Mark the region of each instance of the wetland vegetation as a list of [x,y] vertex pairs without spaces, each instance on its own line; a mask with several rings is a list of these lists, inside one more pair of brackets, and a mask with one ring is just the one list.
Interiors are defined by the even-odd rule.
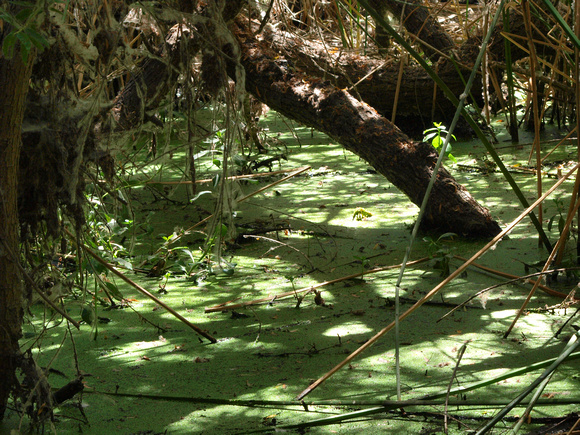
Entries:
[[575,107],[580,95],[575,83],[578,43],[572,5],[528,2],[477,4],[377,1],[88,2],[1,2],[0,6],[0,320],[0,432],[109,433],[411,433],[570,433],[578,422],[578,306],[578,120]]

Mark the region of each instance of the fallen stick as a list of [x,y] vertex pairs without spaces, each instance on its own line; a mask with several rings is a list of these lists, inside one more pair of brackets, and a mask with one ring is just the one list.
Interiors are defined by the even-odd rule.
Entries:
[[[278,294],[272,297],[268,297],[250,301],[233,305],[225,305],[228,303],[221,304],[205,309],[205,313],[226,311],[253,305],[257,305],[270,302],[301,293],[306,292],[331,284],[359,277],[365,275],[375,273],[386,270],[400,268],[401,264],[395,265],[387,266],[366,271],[327,281],[303,288],[302,289],[294,290]],[[430,259],[426,257],[417,260],[408,262],[407,265],[411,266],[419,264],[429,260]]]
[[[511,280],[525,280],[531,284],[535,286],[536,281],[526,277],[522,277],[508,273],[493,269],[473,262],[471,266],[478,268],[484,271],[495,275],[500,277],[507,278]],[[538,287],[543,291],[548,294],[552,296],[563,298],[567,298],[567,295],[540,284]],[[466,258],[456,255],[453,256],[453,257],[462,261],[468,261]]]
[[[276,171],[256,173],[236,176],[232,176],[225,178],[228,180],[238,180],[251,179],[277,175],[284,173],[288,173],[288,170],[280,170]],[[150,184],[173,185],[179,185],[200,184],[209,183],[215,181],[212,179],[200,179],[202,180],[188,181],[190,180],[174,181],[155,181],[151,180],[146,182],[145,184]]]
[[[566,269],[554,269],[523,276],[517,276],[493,270],[480,265],[473,263],[472,266],[480,267],[483,270],[491,274],[496,273],[498,276],[507,277],[513,276],[513,278],[506,282],[499,283],[486,288],[479,291],[460,304],[455,306],[455,307],[437,320],[438,323],[459,309],[466,306],[470,301],[483,294],[496,288],[521,281],[526,281],[535,285],[537,281],[529,279],[533,277],[545,275],[559,271],[563,271]],[[572,297],[569,295],[555,291],[546,287],[550,292],[546,292],[553,296],[561,297],[565,301],[561,303],[565,303],[568,298],[575,300],[580,300],[580,298]],[[463,257],[455,256],[453,257],[461,259]],[[541,285],[538,287],[545,287]]]
[[[305,166],[297,169],[291,173],[287,176],[282,178],[259,189],[237,200],[238,204],[272,187],[298,175],[312,168],[309,166]],[[215,215],[211,214],[194,225],[185,230],[183,234],[187,234],[193,229],[197,227],[206,222]],[[175,238],[176,242],[179,238]],[[288,172],[287,170],[283,172]]]
[[[218,341],[206,332],[194,325],[177,312],[154,295],[130,279],[120,272],[112,265],[101,258],[88,247],[85,245],[79,242],[79,246],[88,254],[98,262],[114,274],[143,294],[165,309],[174,316],[192,329],[200,335],[208,339],[211,343],[215,343]],[[75,238],[65,227],[64,231],[74,240]]]

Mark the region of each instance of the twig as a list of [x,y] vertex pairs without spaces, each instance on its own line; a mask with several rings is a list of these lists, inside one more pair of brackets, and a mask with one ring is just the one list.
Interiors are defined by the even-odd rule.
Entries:
[[[105,261],[84,244],[78,243],[81,248],[98,262],[114,274],[143,294],[165,309],[175,317],[184,323],[200,335],[208,339],[211,343],[215,343],[218,341],[206,332],[194,325],[177,312],[151,293],[130,279],[120,272],[112,265]],[[65,227],[64,231],[72,238],[75,238]]]
[[[479,291],[460,304],[455,306],[452,310],[447,313],[437,320],[438,322],[444,319],[450,315],[458,309],[462,308],[468,303],[477,297],[487,292],[499,287],[517,282],[523,280],[527,280],[531,277],[536,276],[545,275],[553,273],[557,271],[563,271],[567,269],[553,269],[524,276],[520,277],[515,277],[511,280],[493,285]],[[559,296],[565,299],[569,296],[562,293],[551,290],[551,292],[546,292],[554,296]],[[537,282],[530,279],[530,283],[534,284]]]
[[[482,270],[496,275],[502,277],[512,279],[514,282],[522,279],[526,279],[530,277],[542,275],[542,272],[531,274],[520,277],[519,276],[500,271],[478,264],[474,262],[470,265],[477,268]],[[552,296],[563,298],[565,298],[567,295],[552,289],[539,283],[538,287],[546,293]],[[555,269],[551,271],[547,271],[548,274],[550,272],[563,271],[577,268],[566,268],[564,269]],[[454,255],[454,257],[462,261],[467,261],[467,259],[460,256]],[[533,280],[528,281],[533,285],[537,282]],[[513,281],[510,281],[508,284]]]
[[[308,292],[321,287],[361,276],[386,270],[395,269],[400,268],[400,263],[399,265],[395,265],[377,268],[328,281],[327,281],[297,290],[293,290],[268,297],[233,305],[220,304],[213,307],[207,308],[205,309],[205,313],[225,311],[258,304],[268,303],[287,297],[296,295],[299,293]],[[430,259],[426,257],[418,260],[407,262],[408,266],[420,264],[427,261]]]
[[464,354],[467,347],[468,341],[466,341],[461,347],[458,352],[458,359],[453,371],[448,387],[446,397],[445,395],[444,418],[444,433],[447,434],[448,432],[448,411],[449,399],[453,382],[456,377],[457,371],[461,360]]
[[558,330],[554,335],[554,338],[557,338],[559,335],[573,318],[580,312],[580,307],[579,307],[564,323]]
[[[277,171],[265,172],[235,176],[231,176],[226,178],[228,180],[240,180],[258,178],[271,176],[290,172],[287,170],[279,170]],[[146,184],[174,185],[202,184],[205,183],[209,183],[215,181],[212,179],[203,179],[192,181],[188,180],[176,181],[155,181],[151,180],[144,183]]]
[[[525,309],[539,285],[539,279],[534,285],[526,298],[522,304],[521,308],[518,310],[514,319],[502,338],[506,339],[509,336],[516,323]],[[549,267],[556,256],[559,250],[563,249],[566,242],[565,238],[561,236],[554,247],[541,271],[545,272]],[[580,199],[576,198],[575,204],[570,210],[562,230],[562,234],[566,234],[568,232],[574,217],[580,207]],[[575,166],[577,168],[580,163]],[[576,183],[575,186],[577,188]]]
[[8,244],[4,242],[5,241],[1,237],[0,240],[5,249],[11,257],[13,262],[18,268],[25,279],[31,286],[36,293],[40,296],[44,303],[45,303],[70,322],[78,329],[80,329],[80,324],[72,318],[64,311],[49,299],[43,291],[39,289],[38,285],[36,283],[30,276],[22,266],[18,258],[14,253]]
[[[305,254],[298,249],[286,243],[270,238],[264,236],[252,235],[244,235],[243,238],[250,238],[263,239],[289,248],[294,250],[300,254],[307,260],[310,265],[311,269],[315,269],[312,263],[306,254]],[[274,249],[276,248],[270,248],[270,251]]]
[[[298,175],[312,168],[309,166],[305,166],[297,169],[291,173],[287,176],[282,178],[281,179],[269,184],[268,185],[237,200],[238,204],[258,194],[259,193]],[[183,236],[187,234],[193,229],[197,227],[206,222],[214,216],[214,214],[211,214],[194,225],[190,227],[183,232]],[[179,239],[178,237],[171,241],[175,241]]]

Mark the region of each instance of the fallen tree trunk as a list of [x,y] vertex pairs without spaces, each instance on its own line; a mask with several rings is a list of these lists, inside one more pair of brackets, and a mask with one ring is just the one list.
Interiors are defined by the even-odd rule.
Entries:
[[[318,80],[293,72],[283,60],[276,62],[277,53],[257,41],[250,31],[245,30],[246,20],[236,32],[242,52],[242,64],[246,71],[246,86],[248,91],[270,107],[289,117],[327,134],[335,139],[347,149],[365,159],[415,203],[420,205],[438,155],[430,145],[414,142],[367,104],[359,102],[346,92],[340,90],[328,82]],[[498,224],[491,217],[488,210],[479,205],[471,196],[445,169],[440,169],[422,224],[423,228],[476,237],[491,237],[500,231]],[[138,89],[159,89],[159,78],[168,68],[159,68],[155,75],[145,72],[140,76],[141,86],[125,87],[122,98],[116,101],[122,105],[142,96]],[[127,128],[138,120],[143,110],[125,107],[126,113],[138,114],[125,118],[133,121],[118,125]],[[177,53],[182,52],[177,46],[183,37],[168,41],[168,52]],[[150,99],[148,103],[140,102],[139,107],[150,104]],[[231,77],[236,77],[232,67]]]
[[407,0],[403,2],[396,0],[368,0],[369,5],[384,17],[388,11],[398,20],[399,19],[408,32],[416,36],[418,41],[426,55],[434,60],[438,59],[441,53],[448,54],[451,50],[455,48],[455,43],[451,37],[442,27],[439,23],[436,16],[431,15],[429,11],[421,0]]
[[[433,80],[419,65],[412,63],[403,65],[404,74],[399,78],[400,61],[379,59],[360,55],[359,53],[336,50],[330,52],[318,41],[311,41],[282,32],[267,34],[263,37],[278,54],[286,59],[292,60],[293,66],[308,76],[330,81],[337,87],[348,90],[371,106],[388,119],[392,119],[394,103],[397,100],[396,123],[401,130],[410,135],[419,135],[427,128],[432,127],[432,121],[448,123],[456,110],[453,104],[435,84]],[[463,91],[472,66],[468,64],[463,67],[464,78],[450,60],[440,60],[436,68],[440,77],[454,94],[459,96]],[[482,103],[481,94],[481,81],[476,81],[473,95],[479,98],[478,103]],[[477,52],[468,58],[470,63],[477,56]]]
[[[278,31],[270,33],[266,32],[263,37],[280,56],[292,61],[292,66],[309,76],[331,81],[336,87],[348,89],[353,95],[369,104],[388,119],[392,119],[394,105],[396,101],[396,124],[404,132],[415,137],[431,126],[433,121],[448,123],[452,118],[456,108],[446,97],[420,65],[413,61],[401,65],[402,57],[386,59],[364,56],[356,51],[348,51],[340,47],[333,47],[329,50],[327,44],[285,32]],[[426,11],[419,6],[408,3],[402,12],[398,2],[369,0],[370,4],[383,14],[389,11],[394,14],[403,13],[404,17],[403,24],[409,32],[420,36],[439,51],[448,52],[453,49],[453,57],[440,57],[433,67],[441,79],[458,98],[463,91],[481,46],[481,35],[474,35],[459,46],[454,46],[448,34],[438,25],[430,25],[432,19],[421,28],[419,24]],[[499,67],[505,60],[503,29],[503,22],[493,30],[488,51],[491,63]],[[509,30],[513,36],[527,37],[520,14],[511,13]],[[478,74],[469,95],[480,108],[484,104],[482,82]],[[511,57],[513,62],[528,55],[514,44]],[[553,86],[557,86],[550,77],[539,77]],[[542,35],[536,31],[534,38],[542,41]],[[398,77],[402,67],[405,73]]]
[[[349,150],[366,160],[406,195],[417,205],[421,203],[437,157],[435,150],[429,145],[414,142],[369,106],[356,100],[349,94],[322,80],[312,80],[308,77],[294,72],[283,61],[275,62],[276,53],[257,41],[250,31],[244,30],[248,24],[246,20],[236,31],[243,54],[242,64],[246,71],[246,86],[249,92],[269,106],[290,118],[328,134]],[[441,169],[430,198],[426,214],[422,223],[423,228],[456,233],[468,236],[489,237],[499,233],[499,226],[491,217],[488,210],[480,206],[462,186],[445,170]],[[125,88],[117,102],[116,110],[129,115],[124,118],[130,122],[120,122],[118,126],[125,129],[136,125],[144,112],[142,108],[159,99],[159,92],[149,93],[153,89],[160,90],[160,79],[169,69],[156,67],[154,75],[144,71],[132,85]],[[180,53],[181,36],[168,41],[168,53]],[[200,46],[188,40],[190,46],[196,49]],[[170,55],[169,63],[180,62]],[[145,88],[148,92],[138,91]]]
[[[271,50],[267,45],[255,39],[251,33],[238,26],[235,31],[242,51],[241,61],[246,71],[246,89],[258,99],[273,109],[290,118],[327,134],[346,148],[365,160],[410,198],[413,203],[420,205],[423,198],[437,158],[436,152],[430,145],[413,141],[371,107],[358,101],[347,92],[337,88],[327,81],[309,78],[291,70],[285,62],[276,62],[277,53]],[[428,202],[426,213],[421,223],[422,228],[454,232],[465,236],[490,237],[500,232],[499,226],[491,217],[489,211],[477,203],[473,198],[445,169],[441,168]]]

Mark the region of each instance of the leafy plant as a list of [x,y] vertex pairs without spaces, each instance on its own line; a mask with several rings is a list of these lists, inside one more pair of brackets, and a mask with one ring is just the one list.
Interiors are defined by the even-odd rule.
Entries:
[[453,256],[450,248],[445,242],[452,239],[458,235],[454,233],[444,233],[436,239],[428,236],[423,238],[424,242],[428,243],[428,251],[429,255],[432,259],[433,267],[441,271],[440,275],[444,278],[450,275],[450,261]]
[[[441,123],[433,122],[434,127],[426,130],[422,133],[424,134],[423,141],[426,142],[430,142],[433,147],[439,152],[443,145],[444,141],[447,137],[449,133],[446,126]],[[453,163],[457,163],[456,158],[451,154],[452,146],[448,143],[446,150],[446,155]],[[457,139],[452,133],[451,136],[455,141]]]
[[370,264],[370,263],[366,256],[354,256],[354,258],[358,261],[360,261],[361,267],[361,280],[364,280],[364,275],[363,275],[366,269],[369,268]]
[[555,205],[557,210],[555,214],[550,218],[547,227],[550,232],[556,223],[560,235],[564,229],[565,221],[565,216],[566,210],[564,202],[561,196],[557,196],[554,200]]
[[37,22],[38,17],[44,12],[44,8],[55,3],[63,3],[60,1],[48,1],[46,6],[46,2],[25,1],[15,2],[11,2],[12,3],[19,6],[19,10],[15,15],[11,13],[4,7],[0,7],[0,20],[9,24],[12,28],[10,33],[4,37],[2,45],[2,53],[8,60],[13,57],[16,44],[18,41],[20,45],[20,52],[24,63],[27,63],[30,51],[34,48],[41,52],[50,45],[45,36],[40,32]]
[[357,207],[354,212],[353,215],[352,220],[355,220],[360,221],[365,220],[370,217],[372,217],[372,213],[366,210],[361,207]]

